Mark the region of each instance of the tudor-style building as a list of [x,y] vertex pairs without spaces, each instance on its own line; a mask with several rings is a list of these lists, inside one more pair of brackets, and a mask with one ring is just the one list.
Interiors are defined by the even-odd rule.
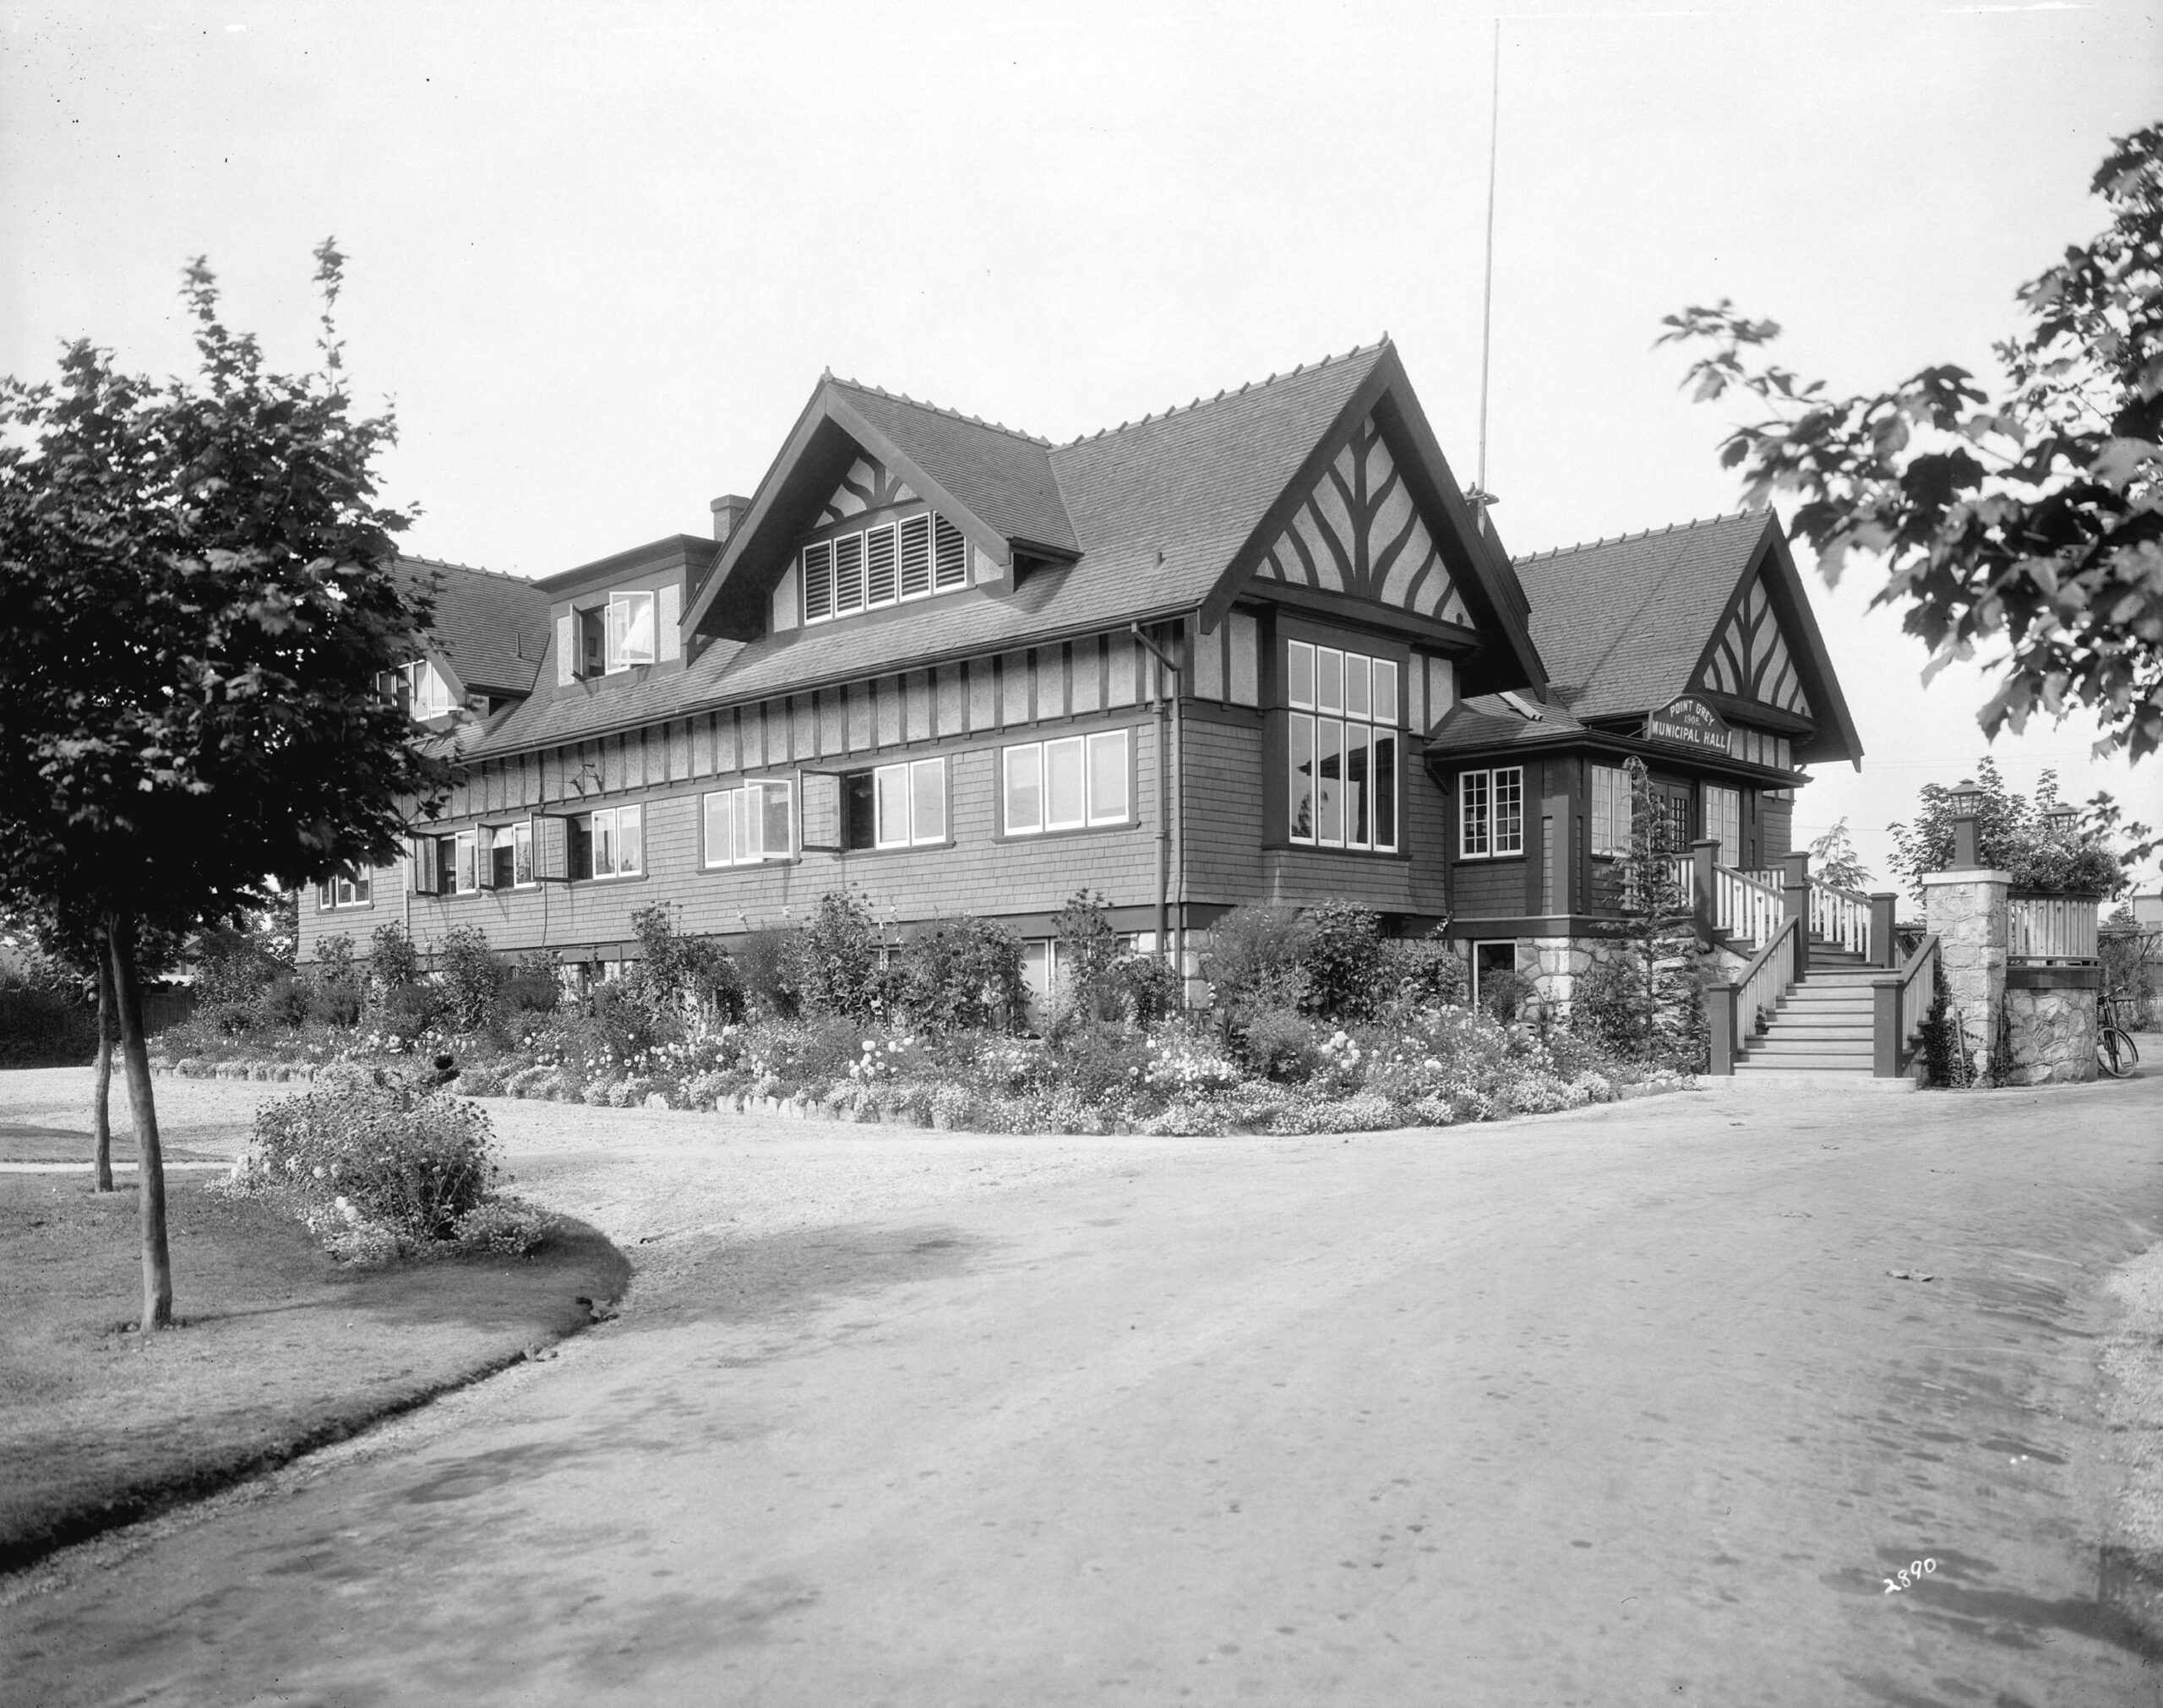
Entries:
[[[828,375],[821,380],[755,494],[714,501],[712,538],[676,535],[530,585],[547,636],[530,692],[458,720],[445,735],[462,768],[445,811],[362,906],[303,909],[302,948],[398,918],[426,950],[455,925],[477,926],[499,949],[605,968],[635,954],[632,915],[665,902],[682,930],[727,937],[804,917],[824,893],[847,885],[892,926],[964,912],[1001,919],[1028,944],[1032,981],[1054,976],[1053,916],[1077,889],[1100,891],[1121,931],[1181,954],[1190,973],[1212,922],[1241,902],[1365,901],[1404,933],[1436,927],[1519,954],[1598,932],[1606,769],[1631,750],[1658,754],[1691,830],[1732,824],[1735,861],[1763,862],[1784,841],[1784,797],[1805,759],[1855,756],[1854,736],[1778,531],[1763,516],[1512,563],[1444,460],[1393,347],[1387,342],[1061,445]],[[1730,752],[1663,744],[1645,721],[1686,695],[1739,733]]]
[[1537,555],[1516,564],[1531,607],[1531,630],[1550,678],[1545,694],[1470,696],[1443,717],[1427,747],[1428,763],[1451,804],[1452,932],[1463,942],[1475,973],[1508,969],[1534,976],[1551,999],[1567,1000],[1571,980],[1611,937],[1619,912],[1615,862],[1629,844],[1631,796],[1624,764],[1633,755],[1645,762],[1677,849],[1703,840],[1714,871],[1730,874],[1727,922],[1713,921],[1719,940],[1756,946],[1763,935],[1748,909],[1777,918],[1795,791],[1807,764],[1861,760],[1861,742],[1786,543],[1770,513],[1748,512]]

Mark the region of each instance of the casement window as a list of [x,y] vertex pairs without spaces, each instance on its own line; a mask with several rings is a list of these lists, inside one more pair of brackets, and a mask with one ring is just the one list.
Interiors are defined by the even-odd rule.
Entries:
[[385,680],[390,694],[417,721],[449,715],[459,706],[449,681],[433,663],[426,659],[411,661],[392,672]]
[[1716,863],[1732,868],[1740,867],[1741,853],[1741,797],[1739,790],[1708,784],[1703,786],[1703,821],[1705,837],[1719,841],[1719,847],[1715,856]]
[[480,868],[484,887],[501,890],[532,886],[536,883],[532,848],[533,824],[528,819],[507,826],[481,828]]
[[1322,847],[1392,852],[1398,847],[1398,778],[1401,748],[1398,666],[1392,661],[1294,640],[1287,642],[1289,833],[1291,841]]
[[947,839],[946,763],[944,758],[933,758],[846,775],[842,779],[844,819],[843,846],[850,850],[886,849],[943,844]]
[[569,820],[570,872],[573,878],[603,880],[636,877],[644,873],[642,808],[635,806],[597,809]]
[[372,874],[364,869],[356,874],[341,876],[317,885],[319,911],[324,911],[372,906]]
[[1521,766],[1463,772],[1457,780],[1460,857],[1474,858],[1519,856],[1523,853],[1523,773]]
[[459,833],[453,838],[455,861],[455,888],[457,894],[474,893],[479,887],[479,837],[477,830],[468,830]]
[[1004,748],[1001,755],[1003,823],[1006,835],[1018,835],[1131,823],[1129,732],[1123,729]]
[[651,591],[611,592],[606,609],[604,673],[617,673],[637,665],[652,664],[656,658],[656,595]]
[[1621,767],[1594,764],[1590,768],[1590,806],[1589,851],[1594,856],[1623,857],[1628,854],[1632,819],[1632,793],[1627,773]]
[[800,554],[803,618],[808,625],[964,588],[968,579],[966,536],[941,515],[926,513],[805,546]]
[[793,786],[785,781],[752,781],[739,787],[706,793],[703,798],[703,865],[709,868],[790,859],[793,855]]

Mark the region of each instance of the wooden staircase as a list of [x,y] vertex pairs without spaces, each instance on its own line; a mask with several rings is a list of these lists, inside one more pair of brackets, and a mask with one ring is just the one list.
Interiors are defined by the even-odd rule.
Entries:
[[1866,966],[1859,957],[1812,941],[1808,977],[1786,992],[1763,1034],[1738,1040],[1742,1047],[1733,1065],[1736,1075],[1803,1072],[1869,1076],[1874,1072],[1873,980],[1884,976],[1884,970]]

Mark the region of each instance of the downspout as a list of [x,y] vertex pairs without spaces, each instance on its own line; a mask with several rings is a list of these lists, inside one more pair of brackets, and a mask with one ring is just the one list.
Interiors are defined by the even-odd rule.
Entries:
[[[1146,635],[1139,622],[1130,624],[1131,634],[1156,660],[1170,679],[1170,694],[1159,694],[1157,735],[1158,846],[1158,889],[1157,909],[1157,939],[1159,955],[1167,958],[1185,978],[1185,901],[1182,869],[1180,921],[1174,946],[1169,922],[1169,900],[1171,885],[1171,851],[1174,837],[1174,815],[1182,812],[1183,780],[1176,775],[1183,749],[1183,674],[1181,666]],[[1182,822],[1179,840],[1183,862],[1184,843]]]

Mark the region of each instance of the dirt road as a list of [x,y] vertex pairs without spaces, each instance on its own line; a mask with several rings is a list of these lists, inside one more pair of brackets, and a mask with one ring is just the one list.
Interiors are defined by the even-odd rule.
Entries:
[[[602,1224],[646,1266],[627,1314],[543,1363],[0,1594],[0,1694],[7,1702],[914,1704],[2149,1703],[2163,1694],[2103,1556],[2114,1467],[2095,1404],[2104,1277],[2163,1227],[2163,1079],[2068,1091],[1953,1097],[1699,1094],[1502,1127],[1333,1140],[989,1140],[815,1129],[722,1139],[693,1119],[587,1112],[503,1118],[526,1187]],[[1887,1575],[1924,1557],[1937,1564],[1916,1588],[1885,1594]]]

